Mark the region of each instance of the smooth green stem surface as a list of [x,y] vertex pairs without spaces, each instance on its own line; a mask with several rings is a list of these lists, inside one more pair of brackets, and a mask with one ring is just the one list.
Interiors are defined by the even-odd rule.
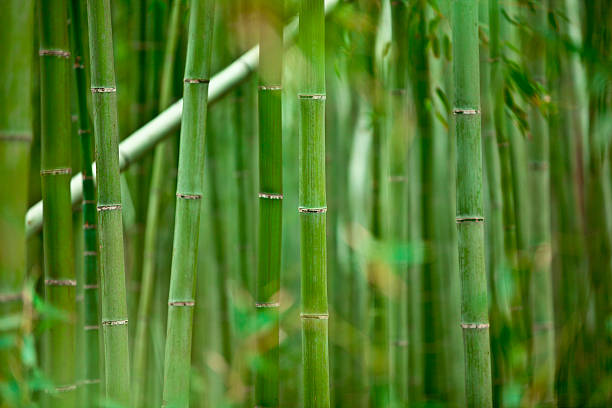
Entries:
[[479,49],[478,24],[478,0],[454,0],[452,12],[453,54],[455,85],[454,119],[457,138],[457,217],[459,260],[462,285],[462,327],[464,334],[466,401],[468,407],[492,407],[491,370],[489,336],[488,303],[484,249],[484,219],[483,215],[481,139]]

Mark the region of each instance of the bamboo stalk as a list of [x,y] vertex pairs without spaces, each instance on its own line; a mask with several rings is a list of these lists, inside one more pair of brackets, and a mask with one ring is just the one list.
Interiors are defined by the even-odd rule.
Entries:
[[[21,313],[23,309],[23,300],[24,280],[26,276],[26,235],[25,230],[18,220],[24,216],[27,209],[29,168],[30,164],[30,147],[32,140],[32,107],[30,99],[32,84],[34,17],[33,0],[4,1],[0,5],[0,13],[6,20],[0,27],[0,38],[6,39],[0,47],[0,54],[4,56],[0,69],[0,183],[7,193],[0,202],[0,316],[9,316]],[[20,335],[19,330],[8,330],[3,333],[13,338],[14,343],[0,351],[0,382],[14,386],[16,382],[21,388],[24,369],[19,352]],[[15,406],[27,403],[29,397],[24,393],[13,402]]]
[[94,112],[94,128],[96,140],[96,157],[98,165],[96,169],[98,184],[98,202],[97,206],[99,226],[98,235],[100,271],[100,281],[102,288],[101,305],[101,320],[104,343],[104,355],[106,398],[116,403],[129,404],[130,383],[126,294],[124,264],[123,231],[121,213],[120,169],[118,147],[117,107],[110,7],[110,0],[88,0],[89,47],[91,54],[91,87]]
[[[530,304],[533,315],[533,337],[532,341],[533,363],[533,398],[538,405],[554,405],[555,401],[554,387],[555,383],[555,338],[553,314],[553,300],[551,270],[552,263],[549,160],[549,139],[546,118],[543,113],[540,100],[535,100],[530,104],[529,121],[531,136],[529,150],[529,177],[531,184],[531,203],[534,216],[531,224],[530,245],[532,261]],[[542,33],[537,33],[525,41],[525,63],[531,78],[543,87],[547,85],[546,74],[545,44]],[[530,26],[542,29],[547,25],[548,5],[541,1],[533,4],[527,11],[527,18]]]
[[[183,100],[181,99],[162,112],[156,117],[133,133],[120,144],[119,155],[120,170],[123,171],[146,155],[155,145],[163,140],[179,127],[183,108]],[[255,46],[211,78],[209,86],[209,105],[217,102],[247,78],[258,68],[259,47]],[[25,218],[27,238],[41,230],[43,221],[42,210],[42,202],[38,202],[29,208]],[[82,199],[81,175],[76,175],[70,182],[72,206],[78,205]],[[286,26],[284,37],[289,41],[294,39],[297,34],[297,20]],[[326,0],[325,13],[330,13],[338,4],[339,0]]]
[[[145,400],[145,385],[147,377],[147,369],[148,343],[147,339],[149,324],[151,304],[155,283],[155,253],[158,236],[158,228],[164,182],[168,169],[168,158],[173,152],[172,140],[167,140],[156,146],[154,154],[145,228],[143,255],[143,267],[140,286],[137,320],[135,334],[133,370],[134,374],[132,395],[134,408],[143,406]],[[170,105],[171,100],[175,67],[175,56],[178,43],[178,39],[182,6],[182,0],[174,0],[171,11],[160,85],[159,110],[161,111]]]
[[302,309],[301,317],[302,325],[302,345],[304,396],[304,408],[325,408],[330,406],[329,381],[328,332],[326,230],[325,165],[325,35],[324,2],[320,0],[303,0],[300,2],[299,45],[304,59],[304,63],[298,95],[300,108],[299,199]]
[[44,352],[44,364],[47,374],[53,383],[54,388],[47,393],[45,400],[48,406],[68,407],[75,406],[76,399],[75,364],[72,354],[75,344],[75,292],[76,284],[73,258],[72,219],[70,205],[70,193],[69,186],[71,170],[70,133],[71,128],[68,92],[69,64],[67,21],[67,1],[49,2],[40,2],[40,17],[39,30],[40,34],[41,110],[41,173],[45,220],[43,232],[45,283],[45,298],[47,302],[65,314],[62,319],[56,322],[47,334]]
[[480,130],[480,90],[478,20],[478,0],[455,0],[452,8],[453,60],[455,76],[455,94],[454,113],[457,138],[457,217],[459,241],[459,256],[462,281],[462,327],[464,331],[464,346],[466,362],[466,400],[468,407],[492,407],[488,310],[486,278],[484,255],[484,225],[482,195],[482,168]]
[[92,134],[87,102],[86,53],[85,55],[86,25],[83,21],[85,11],[80,0],[71,0],[71,23],[73,46],[74,72],[76,83],[78,114],[78,135],[80,139],[81,168],[83,196],[82,209],[83,225],[83,246],[82,250],[83,274],[82,282],[83,308],[83,326],[77,329],[83,331],[83,353],[85,365],[83,377],[79,379],[83,388],[83,404],[92,404],[98,400],[99,396],[101,370],[100,361],[100,338],[98,308],[99,304],[98,276],[96,196],[92,170],[93,152]]
[[260,33],[261,58],[258,95],[259,107],[259,247],[255,299],[255,306],[258,320],[270,321],[270,327],[258,336],[258,344],[257,351],[260,358],[255,371],[255,406],[274,408],[279,406],[279,299],[282,243],[282,200],[283,196],[282,163],[282,67],[283,41],[282,30],[284,1],[280,0],[265,3],[261,11],[264,19]]
[[214,12],[214,0],[196,0],[191,3],[187,58],[184,85],[185,110],[182,117],[178,171],[175,230],[169,299],[167,334],[164,373],[163,405],[174,407],[187,407],[189,402],[189,382],[193,320],[195,271],[197,267],[201,198],[203,193],[204,149],[212,43]]

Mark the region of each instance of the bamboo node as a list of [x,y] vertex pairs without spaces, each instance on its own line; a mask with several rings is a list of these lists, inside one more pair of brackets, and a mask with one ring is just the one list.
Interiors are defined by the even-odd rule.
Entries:
[[301,99],[321,100],[325,100],[326,98],[326,94],[298,94],[298,98]]
[[396,342],[395,340],[393,344],[398,347],[407,347],[409,344],[408,340],[397,340]]
[[82,174],[82,180],[94,180],[94,179],[93,175],[90,175]]
[[280,307],[280,302],[257,302],[259,303],[255,303],[255,307],[258,308],[276,308]]
[[310,319],[321,320],[325,320],[329,319],[329,315],[326,313],[317,314],[315,313],[301,313],[300,316],[303,319]]
[[0,294],[0,303],[7,303],[11,302],[20,301],[22,300],[22,294],[23,293],[20,292],[16,293],[8,293]]
[[46,389],[45,392],[48,393],[61,393],[76,390],[77,386],[75,384],[71,384],[69,385],[59,386],[55,387],[52,389]]
[[77,283],[76,280],[68,279],[45,279],[45,285],[50,286],[76,286]]
[[459,109],[457,108],[452,111],[454,115],[478,115],[481,113],[479,109]]
[[97,384],[101,383],[101,380],[99,379],[86,379],[79,381],[78,385],[88,385]]
[[406,94],[406,89],[404,88],[393,88],[395,89],[391,89],[391,94],[394,95],[402,95]]
[[72,171],[71,168],[58,168],[54,169],[45,169],[40,171],[41,176],[48,175],[56,175],[71,174]]
[[185,78],[184,81],[184,83],[195,84],[208,84],[210,81],[210,79],[192,78]]
[[95,251],[84,251],[83,254],[85,256],[97,256],[97,252]]
[[39,56],[52,56],[56,57],[67,58],[66,59],[70,57],[70,52],[64,50],[50,49],[40,49],[39,52]]
[[92,87],[91,90],[92,93],[114,93],[116,92],[116,88],[114,87]]
[[312,208],[300,207],[298,209],[299,213],[326,213],[327,211],[327,207]]
[[96,229],[96,224],[92,224],[84,223],[83,225],[83,229],[87,230],[88,229]]
[[276,200],[282,200],[283,198],[283,194],[265,193],[261,192],[259,193],[258,194],[259,199],[260,198]]
[[280,85],[259,85],[258,89],[261,90],[282,90],[282,86]]
[[461,323],[461,327],[464,329],[487,329],[490,327],[489,323]]
[[90,134],[91,132],[91,130],[87,129],[78,129],[78,133],[79,135]]
[[484,217],[476,216],[472,217],[457,217],[456,219],[456,223],[460,223],[475,222],[484,222]]
[[128,324],[128,320],[126,319],[124,320],[108,320],[102,321],[102,324],[105,326],[109,326],[126,325]]
[[7,141],[24,142],[28,142],[28,143],[32,141],[32,135],[31,133],[21,132],[12,132],[8,131],[10,132],[0,132],[0,140]]
[[181,307],[191,307],[195,306],[195,301],[170,301],[172,302],[168,302],[169,307],[170,306]]
[[83,200],[82,203],[85,204],[95,204],[98,202],[95,200]]
[[97,212],[106,211],[121,210],[122,207],[121,204],[114,204],[112,205],[98,205],[97,207]]
[[176,197],[189,200],[198,200],[202,198],[202,195],[200,194],[190,194],[176,193]]
[[99,330],[99,326],[97,325],[86,325],[85,327],[84,325],[84,330],[87,331],[95,330]]
[[84,287],[84,289],[98,289],[99,287],[99,285],[97,284],[85,284]]

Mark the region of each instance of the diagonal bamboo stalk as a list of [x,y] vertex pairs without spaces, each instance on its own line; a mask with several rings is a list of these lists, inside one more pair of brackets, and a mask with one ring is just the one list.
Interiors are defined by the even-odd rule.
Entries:
[[104,343],[104,357],[106,397],[111,402],[127,405],[130,401],[130,385],[126,291],[125,282],[121,195],[119,174],[120,170],[118,147],[117,103],[110,8],[110,0],[88,0],[89,47],[91,54],[91,87],[94,112],[94,128],[96,140],[96,158],[99,165],[96,169],[98,184],[98,202],[97,206],[99,226],[98,236],[99,250],[101,294],[101,320]]
[[[152,120],[133,133],[119,145],[119,168],[123,171],[136,162],[179,127],[183,108],[183,100],[181,99],[162,112]],[[217,102],[257,70],[259,62],[259,46],[255,46],[248,51],[224,69],[212,77],[209,86],[208,102],[210,106]],[[25,219],[27,237],[31,236],[42,229],[43,217],[43,209],[42,200],[28,209]],[[77,174],[71,181],[70,185],[72,205],[76,206],[81,202],[83,195],[81,175]],[[284,37],[287,39],[286,43],[292,42],[297,34],[297,20],[293,20],[285,29]],[[337,7],[340,0],[326,0],[325,9],[327,15]],[[93,166],[95,175],[95,163]]]
[[195,290],[194,286],[196,277],[201,203],[204,180],[204,147],[206,132],[208,86],[210,73],[215,0],[196,0],[191,3],[187,55],[183,88],[185,104],[182,119],[178,171],[175,227],[168,309],[168,320],[164,370],[163,405],[171,407],[187,407],[189,403],[189,386]]
[[478,14],[478,0],[454,0],[452,9],[453,61],[455,77],[455,107],[453,111],[457,137],[457,220],[460,269],[462,281],[462,326],[464,333],[466,399],[467,407],[492,407],[488,310],[486,277],[484,257],[484,226],[482,194],[482,167],[480,129],[481,123],[480,110]]
[[71,127],[69,100],[68,96],[69,60],[67,22],[67,2],[64,0],[40,2],[40,39],[41,105],[41,169],[42,189],[45,217],[45,227],[43,232],[45,283],[45,298],[47,302],[65,314],[62,319],[56,322],[47,334],[44,352],[44,367],[55,388],[46,393],[45,400],[48,407],[74,407],[76,400],[75,365],[73,355],[75,344],[75,292],[76,284],[73,257],[72,221],[69,184],[71,171],[70,132]]

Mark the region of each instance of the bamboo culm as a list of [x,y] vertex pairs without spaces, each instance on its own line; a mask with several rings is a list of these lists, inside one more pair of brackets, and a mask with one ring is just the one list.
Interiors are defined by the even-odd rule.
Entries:
[[304,404],[304,408],[330,408],[329,379],[328,324],[327,279],[325,166],[325,37],[324,0],[301,0],[299,16],[299,48],[304,59],[298,96],[300,109],[299,142],[299,204],[302,308],[301,318],[302,324],[302,343]]
[[[0,47],[0,52],[3,56],[3,61],[0,67],[0,155],[3,159],[0,165],[0,183],[7,192],[0,201],[0,238],[2,242],[0,253],[0,316],[8,316],[21,313],[23,302],[22,292],[26,273],[26,232],[18,220],[24,216],[27,209],[29,169],[30,163],[30,147],[32,140],[32,107],[30,100],[33,67],[34,1],[8,0],[0,3],[0,13],[6,20],[0,27],[0,38],[7,39]],[[0,353],[0,381],[12,387],[24,377],[23,367],[17,341],[12,345],[3,347]],[[27,395],[22,395],[20,400],[11,401],[16,407],[27,403]],[[9,330],[4,333],[20,338],[18,331]]]
[[466,400],[468,407],[492,407],[490,355],[487,288],[484,253],[484,227],[482,189],[482,167],[480,129],[481,124],[480,111],[478,9],[478,0],[454,0],[452,11],[453,59],[455,78],[455,106],[453,111],[457,138],[457,218],[459,259],[462,284],[462,326],[464,333]]
[[167,333],[164,370],[163,403],[169,407],[187,407],[189,403],[189,386],[193,322],[194,298],[200,223],[201,200],[203,192],[205,139],[214,14],[214,0],[196,0],[191,3],[187,55],[184,80],[184,107],[180,138],[175,226],[169,299]]
[[74,72],[76,83],[78,114],[78,134],[80,138],[81,166],[83,197],[82,207],[83,217],[83,251],[82,255],[83,269],[83,326],[77,329],[83,331],[83,353],[86,362],[82,378],[78,380],[82,382],[84,403],[90,405],[99,399],[101,368],[99,317],[98,313],[99,301],[97,234],[96,194],[92,169],[93,155],[93,145],[92,132],[88,108],[88,92],[87,85],[85,44],[87,31],[83,20],[84,12],[81,0],[71,0],[71,24],[73,44],[72,48],[74,63]]
[[273,4],[266,4],[269,9],[263,10],[265,21],[261,28],[260,41],[261,58],[258,95],[259,105],[259,239],[258,265],[256,283],[255,304],[258,320],[271,322],[264,332],[259,334],[257,352],[260,359],[256,366],[255,375],[255,405],[268,408],[279,407],[279,300],[282,241],[282,211],[283,207],[282,162],[282,68],[283,38],[282,34],[283,8],[283,0],[275,0]]
[[48,407],[74,407],[76,402],[75,365],[72,353],[75,348],[75,295],[76,285],[73,256],[72,215],[70,200],[71,150],[71,128],[68,83],[70,68],[69,41],[67,27],[67,15],[68,5],[65,0],[40,2],[40,44],[41,102],[41,171],[44,217],[43,242],[45,257],[44,262],[45,298],[48,303],[66,315],[47,332],[43,354],[45,371],[55,387],[44,396]]
[[88,22],[91,76],[91,87],[94,118],[94,128],[96,143],[96,174],[98,186],[98,235],[101,293],[101,320],[104,343],[105,393],[107,400],[126,405],[130,403],[130,382],[128,340],[128,322],[124,262],[123,230],[120,183],[120,169],[118,145],[117,100],[116,92],[110,6],[109,0],[88,0]]
[[[168,158],[173,149],[172,140],[165,140],[155,148],[153,162],[144,238],[143,261],[143,267],[141,279],[141,287],[138,306],[134,348],[133,405],[135,407],[142,407],[145,400],[145,387],[147,375],[147,353],[148,348],[147,337],[149,325],[151,303],[153,295],[155,282],[155,251],[158,235],[158,227],[164,180],[168,170]],[[171,99],[175,66],[175,56],[178,43],[178,38],[180,23],[181,0],[175,0],[172,5],[168,30],[168,35],[161,78],[159,105],[160,112],[169,106]]]

